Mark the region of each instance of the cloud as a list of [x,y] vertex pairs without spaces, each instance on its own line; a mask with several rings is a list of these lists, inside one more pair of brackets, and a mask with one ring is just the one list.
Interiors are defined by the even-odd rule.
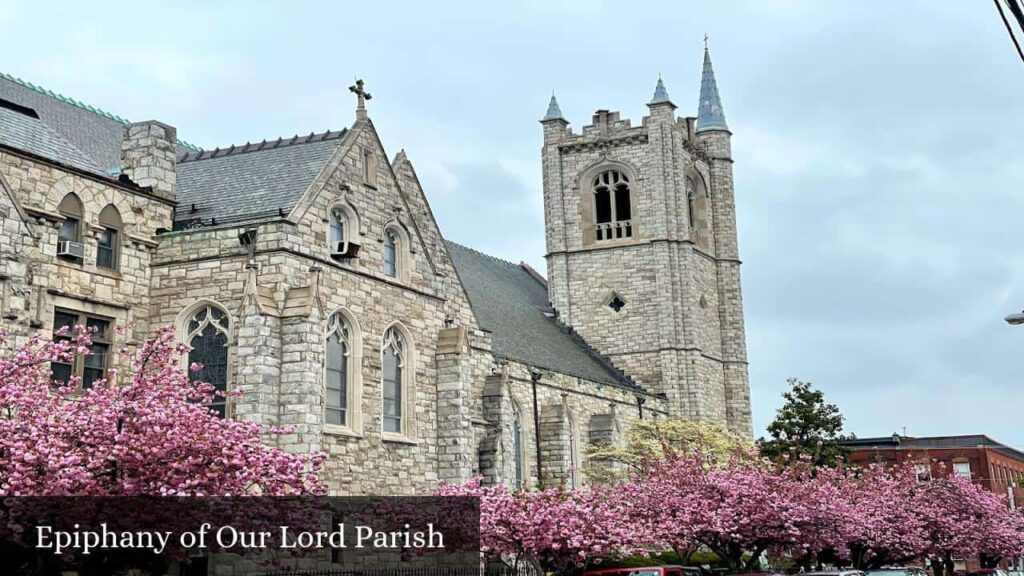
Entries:
[[[1017,160],[1024,127],[1024,76],[995,11],[967,3],[914,1],[874,4],[866,11],[861,2],[753,1],[713,4],[645,2],[591,4],[572,0],[554,5],[533,1],[517,7],[478,3],[304,4],[300,11],[285,3],[185,3],[170,9],[125,2],[100,12],[73,2],[0,4],[0,49],[17,75],[125,116],[169,119],[184,138],[212,146],[350,125],[353,105],[346,88],[354,75],[364,76],[374,94],[370,113],[389,153],[406,148],[447,237],[504,258],[544,268],[538,119],[553,87],[576,130],[596,108],[618,109],[638,126],[659,71],[682,115],[695,114],[703,33],[708,31],[725,109],[734,137],[736,191],[755,420],[760,429],[772,418],[787,376],[810,378],[848,415],[848,428],[860,435],[887,434],[906,425],[911,433],[987,432],[1006,442],[1024,444],[1024,433],[1015,427],[1024,329],[1007,327],[1000,319],[1024,305],[1024,168]],[[26,21],[47,22],[45,40]]]

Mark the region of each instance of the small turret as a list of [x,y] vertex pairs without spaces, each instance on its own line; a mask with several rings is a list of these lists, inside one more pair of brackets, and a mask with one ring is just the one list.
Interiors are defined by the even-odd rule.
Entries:
[[555,95],[553,92],[545,115],[541,122],[552,120],[564,119]]
[[554,93],[553,92],[545,115],[540,121],[544,128],[544,136],[545,142],[560,140],[564,134],[569,123],[563,116]]
[[652,105],[664,103],[672,104],[661,76],[659,76],[656,86],[654,94],[651,101],[647,105]]

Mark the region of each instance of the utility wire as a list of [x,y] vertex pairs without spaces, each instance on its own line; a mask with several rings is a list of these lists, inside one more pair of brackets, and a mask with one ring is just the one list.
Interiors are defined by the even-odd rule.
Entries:
[[[1024,51],[1015,36],[1011,25],[1006,16],[1002,6],[999,0],[993,0],[1006,29],[1011,39],[1022,62],[1024,62]],[[1021,11],[1019,5],[1015,5],[1015,0],[1006,0],[1010,3],[1010,8],[1018,22],[1023,28],[1024,15],[1018,16]]]

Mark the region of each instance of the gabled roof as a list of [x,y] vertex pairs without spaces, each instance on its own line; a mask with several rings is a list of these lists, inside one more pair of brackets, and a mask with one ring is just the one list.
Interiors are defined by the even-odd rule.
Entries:
[[194,222],[197,218],[204,224],[257,220],[289,212],[297,203],[349,132],[341,130],[220,149],[188,153],[178,159],[176,192],[178,203],[175,222]]
[[[38,115],[40,120],[52,130],[58,133],[109,175],[118,173],[120,168],[120,152],[123,128],[129,121],[121,117],[51,91],[10,75],[0,72],[0,98],[33,109]],[[178,149],[181,153],[198,148],[179,140]]]
[[13,104],[0,98],[0,143],[31,154],[47,158],[68,166],[103,176],[110,176],[90,158],[56,132],[43,123],[32,109]]
[[482,328],[492,333],[492,349],[495,356],[522,363],[540,369],[563,373],[593,381],[640,390],[636,385],[601,356],[578,335],[557,321],[549,304],[547,286],[537,274],[523,264],[519,265],[490,256],[446,240],[453,263],[469,297],[472,308]]

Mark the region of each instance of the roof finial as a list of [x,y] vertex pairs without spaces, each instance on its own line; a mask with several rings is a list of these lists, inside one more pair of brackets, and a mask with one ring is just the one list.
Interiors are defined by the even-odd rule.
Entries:
[[[708,130],[728,130],[720,97],[708,49],[705,47],[700,93],[700,98],[696,128],[697,132]],[[707,39],[705,34],[705,44]]]
[[547,111],[542,121],[557,119],[564,119],[555,95],[553,90]]
[[653,97],[649,104],[670,103],[670,99],[667,90],[659,72],[659,75]]
[[705,51],[709,50],[708,49],[708,41],[709,37],[707,33],[705,33],[703,38]]
[[349,87],[349,90],[353,93],[357,95],[357,107],[356,111],[357,119],[365,119],[367,116],[365,105],[365,101],[372,99],[372,95],[364,90],[364,81],[361,79],[356,79],[355,84]]

